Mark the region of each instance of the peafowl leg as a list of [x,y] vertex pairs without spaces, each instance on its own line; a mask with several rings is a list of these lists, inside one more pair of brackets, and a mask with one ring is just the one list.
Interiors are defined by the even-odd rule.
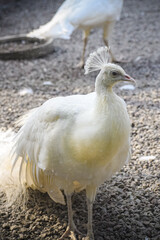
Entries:
[[84,67],[84,63],[85,61],[84,60],[85,56],[86,46],[88,41],[88,37],[90,33],[90,29],[86,29],[84,30],[83,41],[83,50],[81,59],[78,65],[77,66],[77,67],[82,68]]
[[[103,40],[105,45],[109,48],[109,40],[108,39],[111,31],[112,31],[114,24],[114,22],[107,22],[104,28],[103,29]],[[112,62],[118,62],[114,56],[110,48],[111,63]]]
[[96,187],[94,186],[90,186],[86,188],[87,201],[88,213],[88,222],[87,237],[83,239],[86,240],[94,240],[94,237],[92,225],[93,205],[94,200],[96,195]]
[[59,238],[59,240],[63,240],[64,239],[68,236],[71,235],[71,239],[76,240],[74,233],[74,232],[78,232],[76,233],[81,234],[77,229],[74,223],[73,218],[72,204],[71,199],[71,194],[67,195],[66,193],[67,200],[68,214],[68,225],[66,230],[63,235]]

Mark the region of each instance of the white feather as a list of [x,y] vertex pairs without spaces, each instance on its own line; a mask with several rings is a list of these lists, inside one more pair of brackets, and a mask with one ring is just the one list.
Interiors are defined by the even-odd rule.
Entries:
[[121,85],[120,90],[134,90],[135,88],[136,87],[130,84],[127,85],[122,86]]
[[152,156],[143,156],[138,159],[141,161],[148,161],[153,160],[157,157],[150,155]]
[[19,93],[20,96],[31,95],[33,94],[33,90],[30,88],[22,88],[24,89],[20,89],[18,93]]

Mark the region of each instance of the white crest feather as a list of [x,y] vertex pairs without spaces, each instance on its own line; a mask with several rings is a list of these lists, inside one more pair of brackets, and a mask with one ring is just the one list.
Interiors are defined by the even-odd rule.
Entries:
[[109,62],[110,58],[109,49],[106,47],[102,47],[98,48],[96,52],[91,53],[87,60],[84,69],[85,67],[85,74],[89,74],[87,73],[91,72],[95,71],[100,70]]

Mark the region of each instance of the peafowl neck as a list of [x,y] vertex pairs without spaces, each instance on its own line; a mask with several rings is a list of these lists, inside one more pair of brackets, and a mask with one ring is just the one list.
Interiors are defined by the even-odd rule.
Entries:
[[112,87],[111,89],[107,89],[105,92],[104,94],[104,92],[100,94],[97,93],[96,96],[96,105],[95,109],[96,115],[98,112],[98,116],[100,114],[104,115],[109,114],[107,113],[113,110],[112,106],[114,107],[115,102],[117,102],[117,98],[118,96],[113,92]]
[[96,89],[96,109],[95,107],[96,113],[97,111],[100,115],[100,113],[104,113],[104,114],[110,110],[114,105],[117,101],[119,97],[114,93],[112,87],[107,87],[107,88],[103,86],[97,86],[100,87]]
[[106,79],[103,73],[104,72],[100,72],[96,79],[95,85],[96,99],[96,112],[100,113],[99,114],[104,112],[105,115],[107,113],[105,112],[112,111],[113,107],[119,105],[119,102],[121,102],[120,98],[114,93],[113,88],[112,88],[115,83],[109,79]]

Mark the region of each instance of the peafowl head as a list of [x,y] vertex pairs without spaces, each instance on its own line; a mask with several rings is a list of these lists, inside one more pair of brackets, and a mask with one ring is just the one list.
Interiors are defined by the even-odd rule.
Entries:
[[96,80],[96,85],[97,87],[101,87],[103,89],[109,88],[110,90],[117,82],[124,81],[134,83],[135,83],[135,80],[124,71],[123,68],[118,65],[110,63],[109,62],[110,54],[109,56],[109,51],[107,47],[101,47],[95,52],[90,54],[89,58],[87,60],[85,67],[85,74],[86,74],[93,71],[100,70],[100,72],[97,77]]
[[127,74],[126,73],[121,67],[115,64],[109,63],[104,67],[103,68],[99,74],[97,78],[100,79],[104,86],[109,87],[111,87],[118,82],[123,81],[135,83],[135,80]]

